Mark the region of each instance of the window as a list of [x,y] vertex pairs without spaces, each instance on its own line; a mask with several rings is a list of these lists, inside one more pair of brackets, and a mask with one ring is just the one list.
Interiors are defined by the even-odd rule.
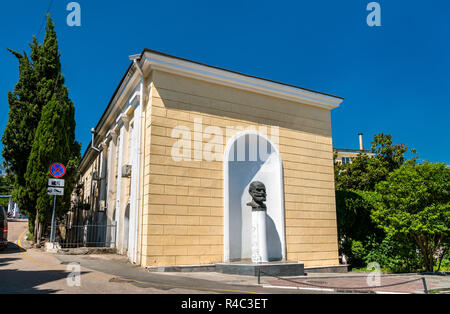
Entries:
[[351,162],[351,158],[349,157],[342,157],[342,164],[350,164]]

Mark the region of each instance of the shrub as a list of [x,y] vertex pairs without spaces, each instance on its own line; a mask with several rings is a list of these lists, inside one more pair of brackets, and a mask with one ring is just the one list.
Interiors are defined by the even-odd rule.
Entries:
[[380,242],[373,239],[369,239],[365,248],[367,253],[364,258],[364,262],[367,264],[371,262],[377,262],[382,268],[394,273],[405,272],[415,272],[421,269],[422,259],[416,248],[415,243],[409,239],[398,239],[388,236]]

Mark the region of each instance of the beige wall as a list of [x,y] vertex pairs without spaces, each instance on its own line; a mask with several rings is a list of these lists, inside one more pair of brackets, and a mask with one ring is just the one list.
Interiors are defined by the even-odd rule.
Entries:
[[98,160],[94,159],[89,165],[86,170],[83,174],[81,178],[81,183],[83,183],[83,191],[82,196],[83,202],[87,203],[91,203],[92,199],[91,187],[92,185],[92,176],[95,171],[98,171]]
[[[271,126],[279,126],[279,146],[284,170],[286,243],[287,260],[302,261],[308,266],[338,265],[337,229],[334,190],[333,163],[330,111],[274,98],[160,72],[153,71],[151,91],[146,114],[144,142],[143,214],[142,221],[142,266],[198,264],[205,264],[223,261],[224,204],[223,195],[223,163],[219,161],[190,161],[174,162],[171,156],[172,145],[178,140],[170,137],[175,126],[186,126],[194,131],[194,118],[202,118],[203,130],[208,126],[231,127],[267,126],[269,130]],[[202,143],[210,142],[209,136],[205,135]],[[223,147],[226,142],[224,131]]]

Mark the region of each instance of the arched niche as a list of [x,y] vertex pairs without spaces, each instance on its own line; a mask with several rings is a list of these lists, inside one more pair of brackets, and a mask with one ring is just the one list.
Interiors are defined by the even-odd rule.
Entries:
[[265,184],[267,193],[267,217],[266,221],[268,252],[269,260],[286,260],[284,213],[284,194],[282,161],[278,150],[271,140],[264,135],[255,131],[244,131],[233,137],[227,144],[224,156],[224,262],[251,259],[251,249],[252,221],[251,208],[245,204],[252,201],[247,189],[252,181],[260,181]]

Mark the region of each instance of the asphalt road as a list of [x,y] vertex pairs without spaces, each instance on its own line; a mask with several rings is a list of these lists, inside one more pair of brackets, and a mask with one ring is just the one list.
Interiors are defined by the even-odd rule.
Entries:
[[[93,256],[89,255],[78,256],[70,255],[59,255],[47,253],[40,249],[27,247],[27,243],[24,238],[26,233],[27,221],[11,220],[9,224],[9,242],[8,247],[5,251],[0,253],[0,293],[32,293],[95,294],[268,294],[305,293],[304,291],[294,290],[271,289],[258,286],[254,277],[243,277],[212,273],[191,274],[181,273],[150,273],[140,267],[129,264],[124,257],[116,255]],[[76,276],[79,270],[80,275]]]

